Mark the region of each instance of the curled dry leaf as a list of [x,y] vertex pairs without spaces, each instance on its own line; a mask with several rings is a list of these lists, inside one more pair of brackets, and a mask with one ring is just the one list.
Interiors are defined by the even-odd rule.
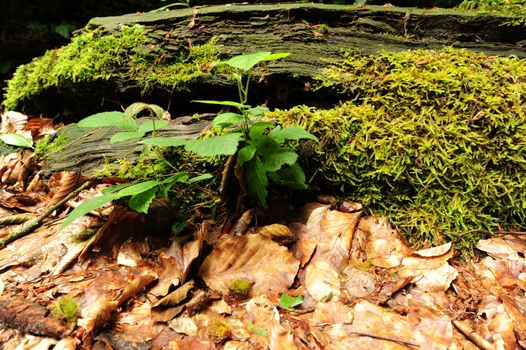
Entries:
[[159,333],[162,327],[160,325],[156,325],[151,314],[151,306],[149,302],[142,303],[135,303],[131,310],[119,314],[115,320],[116,325],[119,329],[119,337],[130,343],[143,343],[149,341]]
[[324,303],[321,302],[316,305],[314,313],[310,321],[314,324],[352,324],[354,319],[354,315],[352,309],[346,305],[339,301],[331,300],[331,301]]
[[520,258],[517,250],[507,241],[500,237],[495,237],[493,238],[479,241],[476,246],[479,250],[486,252],[490,256],[496,259],[502,258],[503,259],[516,259]]
[[251,293],[285,292],[294,280],[300,264],[286,248],[263,236],[251,234],[250,235],[229,237],[220,243],[205,259],[200,269],[199,274],[210,288],[225,294],[229,292],[230,281],[242,279],[254,282]]
[[188,297],[188,293],[193,289],[194,285],[193,279],[191,280],[164,297],[155,303],[152,307],[165,306],[172,306],[177,305],[181,302]]
[[195,336],[198,332],[198,328],[192,317],[181,316],[174,319],[169,322],[169,327],[176,332],[190,336]]
[[77,187],[80,177],[80,172],[74,171],[66,171],[62,172],[56,173],[52,176],[54,181],[50,181],[52,184],[57,182],[57,186],[56,190],[53,190],[54,194],[52,198],[49,205],[55,204],[59,202],[63,199]]
[[293,242],[295,239],[293,232],[286,226],[282,224],[272,224],[262,227],[258,232],[258,234],[269,238],[280,244],[285,244]]
[[9,134],[22,132],[25,128],[27,124],[28,120],[28,116],[24,114],[14,111],[7,111],[1,114],[1,122],[0,133],[5,133]]
[[411,254],[411,250],[406,243],[397,230],[392,229],[388,222],[384,218],[372,217],[368,217],[360,220],[358,229],[364,232],[367,237],[366,256],[375,266],[387,268],[399,266],[403,258]]
[[157,297],[166,295],[171,287],[172,286],[177,286],[180,282],[181,277],[180,274],[180,268],[176,258],[168,255],[164,253],[160,253],[159,258],[160,263],[159,276],[159,281],[148,293],[153,295]]

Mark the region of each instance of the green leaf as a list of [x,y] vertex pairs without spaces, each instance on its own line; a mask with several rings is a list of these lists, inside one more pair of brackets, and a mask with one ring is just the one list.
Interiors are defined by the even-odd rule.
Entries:
[[273,53],[269,52],[257,52],[252,54],[247,54],[235,56],[224,62],[226,64],[234,68],[241,69],[245,71],[250,70],[254,66],[259,63],[263,61]]
[[176,137],[151,137],[141,141],[138,143],[143,144],[147,144],[156,146],[167,147],[175,147],[184,145],[189,141],[187,140]]
[[138,127],[138,131],[141,132],[145,133],[154,131],[162,129],[166,127],[170,124],[170,122],[166,120],[159,120],[152,119],[142,122]]
[[134,131],[127,131],[123,132],[118,132],[113,135],[110,139],[110,144],[111,144],[128,140],[140,138],[144,136],[145,134],[144,132]]
[[274,53],[264,58],[263,61],[271,61],[281,59],[289,56],[292,53]]
[[262,161],[263,165],[267,171],[271,172],[275,172],[281,168],[285,165],[291,165],[297,162],[298,156],[295,152],[288,150],[284,150],[282,149],[277,152],[263,157]]
[[161,182],[153,180],[150,181],[148,181],[140,182],[124,188],[120,190],[117,194],[119,199],[120,198],[127,196],[131,196],[136,195],[143,192],[155,187],[161,184]]
[[108,194],[104,194],[100,196],[90,199],[82,203],[71,212],[59,227],[59,232],[77,219],[88,213],[105,205],[113,200],[120,198],[117,193],[112,193]]
[[240,149],[238,153],[238,161],[239,165],[243,165],[245,162],[249,161],[253,158],[255,154],[257,149],[255,145],[251,144]]
[[307,189],[306,178],[304,173],[299,163],[295,161],[295,163],[289,166],[283,167],[278,171],[269,175],[273,181],[277,184],[286,186],[293,189]]
[[282,294],[280,298],[279,305],[280,308],[285,309],[293,309],[303,303],[303,299],[301,295],[299,295],[295,297],[290,296],[287,294]]
[[257,107],[250,108],[246,111],[250,116],[255,117],[259,117],[263,115],[269,111],[270,110],[266,107],[262,106],[255,106]]
[[160,192],[161,196],[166,197],[168,196],[168,193],[175,184],[179,182],[183,182],[187,181],[189,177],[189,173],[182,172],[171,176],[163,181],[160,186]]
[[215,119],[211,122],[212,127],[219,127],[223,128],[231,126],[236,124],[244,119],[244,116],[236,113],[227,112],[229,113],[223,113],[214,118]]
[[154,187],[147,190],[132,196],[130,198],[128,202],[129,207],[139,213],[147,214],[150,205],[155,197],[157,193],[158,187]]
[[238,145],[243,135],[242,133],[231,133],[229,134],[216,136],[206,139],[194,140],[190,140],[186,142],[185,146],[185,150],[193,152],[200,156],[205,157],[209,157],[221,155],[230,155],[234,154],[237,150]]
[[24,136],[16,134],[1,134],[0,136],[0,140],[9,145],[26,148],[32,148],[33,144],[33,140]]
[[264,134],[267,128],[273,126],[273,123],[269,122],[258,122],[253,124],[252,124],[249,131],[249,137],[252,139],[256,139]]
[[300,127],[289,127],[281,128],[280,126],[276,126],[268,135],[270,137],[280,144],[282,144],[285,140],[289,140],[310,139],[319,142],[318,138],[313,135],[304,129]]
[[157,118],[161,118],[163,117],[164,109],[157,105],[140,102],[136,102],[128,106],[124,112],[128,117],[137,117],[139,114],[141,112],[148,109],[152,111]]
[[268,181],[265,169],[258,155],[256,155],[248,164],[246,176],[249,193],[256,198],[261,206],[266,208],[266,201],[268,193],[267,187],[268,185]]
[[191,101],[194,102],[206,104],[223,105],[235,107],[239,109],[249,108],[251,106],[249,105],[244,105],[240,103],[231,101],[225,101],[207,100],[195,100]]
[[253,334],[263,336],[268,336],[268,333],[263,329],[257,329],[253,331]]
[[189,183],[195,183],[200,181],[209,179],[214,177],[210,174],[203,174],[189,179],[188,182]]
[[76,126],[83,128],[113,127],[117,127],[128,130],[134,130],[138,127],[136,121],[132,118],[126,116],[125,113],[117,111],[112,111],[110,112],[104,112],[95,114],[85,118],[78,122]]

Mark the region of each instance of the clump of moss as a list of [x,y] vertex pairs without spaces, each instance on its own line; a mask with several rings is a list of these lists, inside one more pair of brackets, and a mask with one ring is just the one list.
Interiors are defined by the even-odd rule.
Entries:
[[64,319],[69,323],[73,329],[76,324],[77,319],[79,311],[77,302],[75,298],[67,296],[62,296],[51,304],[50,304],[49,308],[53,316],[57,318]]
[[310,150],[304,150],[304,154],[312,153],[310,169],[316,169],[314,182],[324,188],[338,186],[345,195],[363,203],[370,213],[388,216],[405,234],[411,243],[421,247],[451,239],[460,247],[471,246],[480,236],[464,234],[473,230],[495,230],[499,227],[523,228],[526,216],[526,107],[526,63],[523,59],[486,56],[465,50],[448,48],[440,51],[420,50],[365,56],[352,53],[328,70],[323,84],[348,93],[351,101],[329,110],[317,110],[306,107],[296,107],[286,111],[275,111],[268,116],[283,124],[297,124],[316,134],[322,140]]
[[230,295],[236,299],[240,300],[244,300],[245,299],[249,296],[253,283],[247,280],[243,279],[236,279],[231,281],[228,287]]
[[230,324],[225,320],[221,318],[217,318],[212,321],[210,325],[209,330],[210,335],[216,339],[217,340],[221,340],[229,338],[232,336],[232,328]]
[[474,11],[496,13],[516,17],[518,19],[509,23],[511,25],[524,25],[526,22],[526,0],[465,0],[459,4],[458,8],[464,10],[469,10]]
[[65,133],[60,133],[55,135],[48,135],[39,140],[35,144],[35,156],[38,158],[44,158],[48,155],[52,153],[60,151],[63,147],[69,143],[70,141],[69,137]]
[[197,77],[208,73],[219,60],[221,49],[213,40],[202,45],[194,45],[189,49],[181,47],[180,51],[168,54],[161,43],[156,43],[149,38],[142,26],[137,25],[130,27],[124,27],[117,33],[109,34],[100,29],[85,31],[72,39],[71,43],[59,49],[48,51],[45,55],[19,67],[7,85],[4,104],[6,108],[15,110],[26,100],[46,89],[75,83],[114,79],[133,80],[145,91],[154,85],[175,91],[184,90],[188,82]]

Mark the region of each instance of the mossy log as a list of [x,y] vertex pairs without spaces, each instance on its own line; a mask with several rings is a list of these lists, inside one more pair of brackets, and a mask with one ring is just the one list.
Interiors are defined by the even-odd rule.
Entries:
[[[165,107],[171,103],[172,115],[182,115],[195,111],[197,107],[188,103],[193,99],[234,99],[237,94],[231,80],[212,67],[222,58],[237,54],[265,50],[293,53],[288,59],[271,64],[263,82],[253,85],[253,103],[267,102],[270,107],[285,107],[305,103],[312,105],[330,105],[347,97],[323,89],[313,92],[311,87],[327,63],[326,59],[340,59],[343,51],[356,50],[364,54],[422,48],[437,49],[446,46],[462,47],[488,54],[526,56],[526,27],[509,25],[515,18],[489,14],[481,14],[440,9],[428,10],[379,6],[360,6],[311,4],[266,4],[262,5],[224,5],[184,9],[157,13],[142,13],[92,19],[83,34],[66,47],[52,52],[28,65],[20,68],[10,83],[5,96],[5,107],[33,113],[62,114],[78,118],[97,111],[111,109],[140,100],[157,103]],[[140,25],[142,29],[133,42],[123,43],[123,26]],[[191,51],[211,42],[212,37],[217,48],[214,54]]]

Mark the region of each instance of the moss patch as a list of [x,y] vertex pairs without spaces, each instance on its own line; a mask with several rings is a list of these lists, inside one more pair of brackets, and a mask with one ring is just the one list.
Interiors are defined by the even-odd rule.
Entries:
[[316,110],[305,107],[296,107],[286,111],[275,111],[268,116],[283,124],[298,124],[316,134],[322,141],[304,152],[312,153],[310,169],[315,169],[315,183],[321,187],[337,187],[341,193],[363,203],[369,212],[388,216],[406,235],[412,244],[422,246],[452,240],[460,247],[470,245],[478,238],[464,233],[471,230],[495,230],[500,226],[508,228],[523,227],[526,214],[526,61],[516,58],[500,58],[476,54],[469,51],[449,48],[441,51],[409,51],[371,56],[348,54],[342,62],[327,70],[324,84],[345,92],[354,100],[329,110]]
[[123,27],[118,33],[108,34],[99,29],[84,32],[74,38],[70,44],[61,48],[49,51],[42,57],[34,59],[31,63],[19,67],[7,86],[4,104],[7,109],[17,109],[26,100],[37,95],[46,88],[64,86],[71,84],[101,80],[135,81],[145,91],[154,86],[179,91],[184,90],[187,83],[197,77],[207,74],[219,60],[220,46],[216,45],[214,40],[202,45],[195,45],[186,50],[182,49],[176,54],[167,55],[163,47],[163,43],[155,43],[146,35],[143,27],[137,25],[132,27]]

